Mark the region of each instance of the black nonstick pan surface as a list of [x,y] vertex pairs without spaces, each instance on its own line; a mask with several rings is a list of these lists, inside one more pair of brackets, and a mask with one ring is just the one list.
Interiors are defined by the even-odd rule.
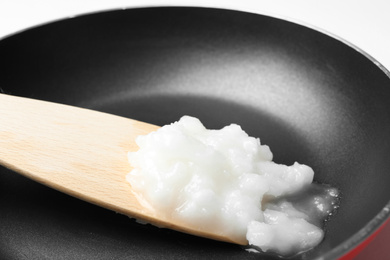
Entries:
[[[230,10],[183,7],[153,7],[102,12],[54,22],[7,37],[0,41],[0,88],[5,93],[46,100],[99,110],[160,125],[177,121],[183,114],[199,117],[208,128],[218,128],[231,123],[238,123],[252,136],[260,137],[262,142],[270,146],[277,163],[291,164],[295,161],[309,165],[315,170],[315,182],[331,184],[342,192],[340,209],[326,224],[326,237],[319,246],[292,259],[337,259],[355,248],[381,226],[389,216],[390,184],[390,82],[389,73],[365,54],[345,43],[326,34],[298,24],[267,16]],[[239,246],[205,239],[137,223],[129,218],[78,200],[34,182],[4,168],[0,168],[0,259],[243,259],[278,259],[272,255],[249,253]]]

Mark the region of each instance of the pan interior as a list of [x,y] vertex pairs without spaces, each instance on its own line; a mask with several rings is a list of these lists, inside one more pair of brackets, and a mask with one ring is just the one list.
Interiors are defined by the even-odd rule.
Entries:
[[[312,259],[333,250],[360,230],[386,206],[390,197],[389,176],[390,161],[386,159],[390,151],[390,80],[373,62],[347,45],[324,34],[296,24],[265,16],[226,10],[198,8],[176,8],[171,7],[121,10],[88,15],[44,25],[4,39],[0,43],[0,87],[7,93],[90,108],[161,125],[176,121],[183,115],[197,116],[209,128],[220,128],[231,123],[238,123],[252,136],[260,137],[262,143],[270,146],[276,162],[290,164],[296,161],[309,165],[315,170],[315,182],[326,183],[339,188],[342,193],[341,207],[335,216],[327,223],[325,240],[315,249],[294,258],[299,259]],[[68,259],[75,256],[91,259],[121,258],[127,255],[170,258],[229,257],[249,259],[259,257],[236,246],[138,224],[128,218],[82,202],[32,182],[0,167],[0,252],[0,256],[18,260],[22,255],[32,259]],[[277,257],[266,255],[270,260]]]

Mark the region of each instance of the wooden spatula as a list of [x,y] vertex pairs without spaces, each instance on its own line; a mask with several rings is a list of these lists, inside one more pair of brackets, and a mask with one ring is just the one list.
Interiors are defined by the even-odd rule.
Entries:
[[0,94],[0,164],[12,170],[43,184],[75,197],[103,207],[150,223],[158,226],[217,240],[246,245],[246,241],[238,241],[223,235],[195,229],[179,223],[172,223],[169,219],[165,219],[151,208],[143,206],[132,191],[130,185],[124,178],[132,169],[127,159],[127,153],[139,149],[135,142],[135,137],[157,130],[158,126],[101,112],[48,102],[2,94]]

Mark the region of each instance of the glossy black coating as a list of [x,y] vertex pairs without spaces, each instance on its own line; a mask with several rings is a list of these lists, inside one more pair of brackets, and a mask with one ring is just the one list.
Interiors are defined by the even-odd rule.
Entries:
[[[252,136],[260,137],[262,142],[271,146],[276,162],[290,164],[296,161],[312,166],[316,172],[315,181],[338,187],[342,193],[341,206],[336,215],[327,223],[325,240],[316,248],[293,259],[312,259],[322,256],[326,259],[335,259],[357,245],[376,229],[389,215],[385,209],[390,200],[390,80],[386,72],[360,52],[340,41],[325,34],[294,23],[256,14],[218,9],[165,7],[132,9],[98,13],[55,22],[8,37],[0,41],[0,88],[6,93],[80,106],[108,112],[161,125],[175,121],[185,114],[198,117],[210,128],[218,128],[231,123],[238,123]],[[0,259],[162,259],[277,259],[270,255],[250,254],[238,246],[209,240],[138,224],[126,217],[75,199],[31,181],[4,168],[0,168]]]

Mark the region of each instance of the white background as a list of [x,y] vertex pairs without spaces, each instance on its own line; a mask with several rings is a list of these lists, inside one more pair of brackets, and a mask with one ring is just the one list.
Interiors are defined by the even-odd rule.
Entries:
[[50,21],[73,16],[87,12],[92,12],[100,10],[145,6],[176,5],[222,7],[255,12],[285,18],[322,29],[348,41],[370,55],[389,70],[390,68],[390,0],[384,0],[257,0],[184,0],[180,1],[156,0],[40,0],[0,0],[0,37],[16,32],[29,27]]

